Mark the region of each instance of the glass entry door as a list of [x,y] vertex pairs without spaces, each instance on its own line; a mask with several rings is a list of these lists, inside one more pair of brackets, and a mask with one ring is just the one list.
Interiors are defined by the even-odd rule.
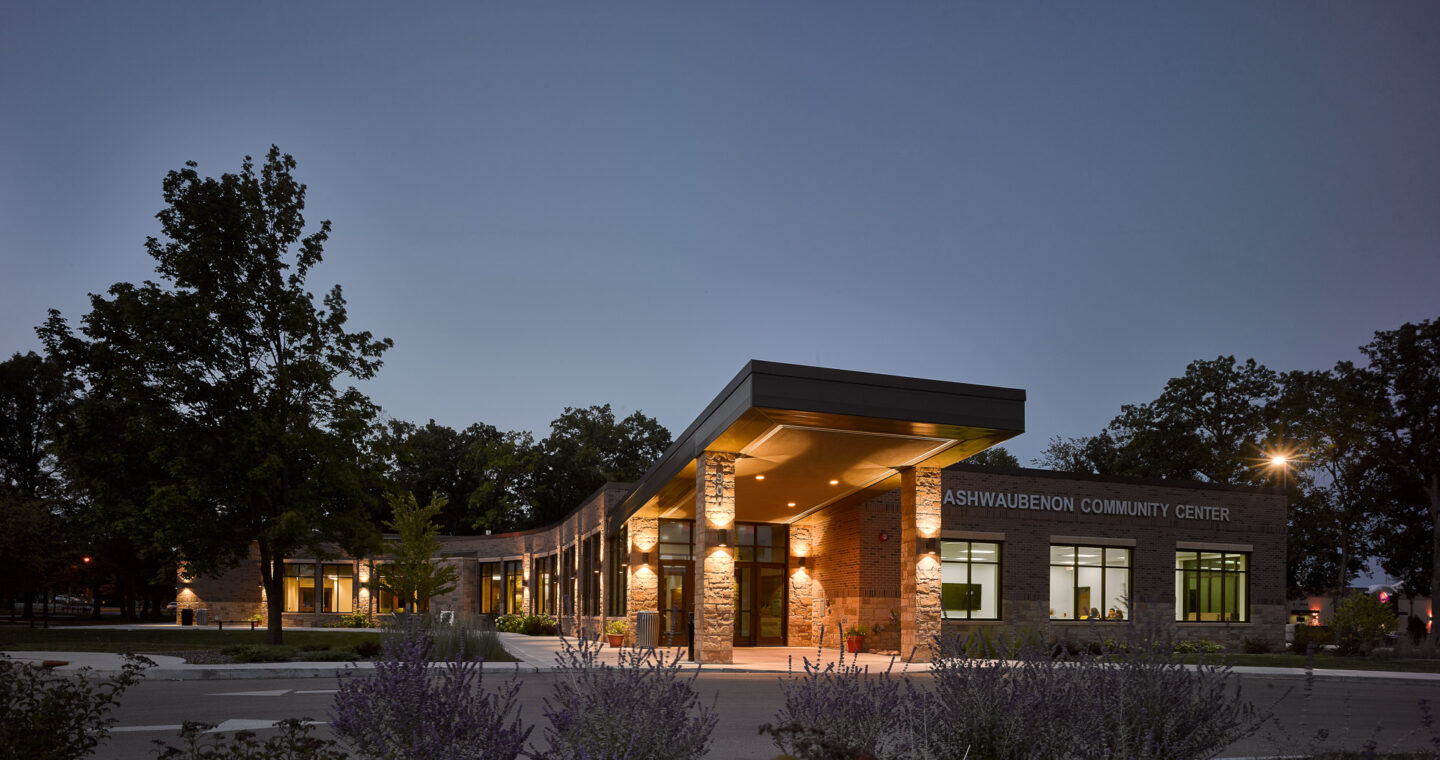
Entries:
[[786,642],[787,596],[787,570],[786,566],[787,534],[786,526],[759,524],[738,524],[736,530],[735,561],[735,618],[733,643],[738,646],[783,646]]
[[688,645],[688,627],[691,608],[691,599],[687,591],[691,562],[661,562],[659,603],[661,616],[660,646],[669,647],[684,646]]

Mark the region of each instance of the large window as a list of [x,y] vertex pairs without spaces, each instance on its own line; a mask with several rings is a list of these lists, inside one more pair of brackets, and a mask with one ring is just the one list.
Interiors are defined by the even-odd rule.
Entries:
[[577,553],[576,546],[572,545],[562,549],[559,574],[561,582],[558,596],[560,615],[565,616],[574,615],[577,611],[575,595],[576,591],[576,567]]
[[1248,555],[1240,553],[1198,550],[1185,550],[1176,552],[1176,620],[1191,622],[1249,622],[1248,570]]
[[533,560],[532,568],[533,610],[535,614],[555,615],[555,593],[558,586],[558,579],[555,574],[556,555],[544,556]]
[[479,566],[480,593],[479,598],[479,613],[484,614],[498,615],[504,613],[503,600],[504,581],[502,571],[502,562],[482,562]]
[[285,564],[284,569],[283,587],[284,595],[284,612],[315,612],[316,594],[315,565],[308,563],[302,564]]
[[994,542],[948,540],[941,543],[941,597],[943,616],[947,619],[998,620],[1000,616],[1000,590],[1001,544]]
[[1129,618],[1131,548],[1069,545],[1052,545],[1050,552],[1050,620],[1063,620],[1121,621]]
[[606,555],[609,570],[607,576],[607,614],[612,617],[622,617],[627,615],[627,610],[628,546],[627,530],[623,526],[608,542]]
[[505,605],[504,612],[508,614],[520,614],[524,611],[524,597],[523,560],[511,560],[503,563],[504,583],[504,599]]
[[354,583],[354,565],[348,564],[322,564],[323,593],[322,600],[322,611],[330,613],[353,613]]
[[689,560],[692,556],[692,521],[686,520],[660,520],[658,527],[658,542],[659,559],[664,560]]
[[601,613],[600,596],[601,575],[600,552],[600,533],[584,538],[581,544],[581,570],[579,579],[581,604],[581,614],[587,616],[597,616]]

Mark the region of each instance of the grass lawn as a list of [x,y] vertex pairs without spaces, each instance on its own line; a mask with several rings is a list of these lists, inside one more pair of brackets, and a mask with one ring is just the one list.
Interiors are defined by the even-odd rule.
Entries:
[[[1374,671],[1440,673],[1440,659],[1386,659],[1360,656],[1348,657],[1324,653],[1313,656],[1312,665],[1317,670],[1361,670]],[[1258,654],[1228,653],[1206,656],[1207,663],[1223,663],[1238,666],[1289,668],[1305,668],[1306,655],[1292,653]],[[1186,662],[1195,663],[1198,657],[1192,655],[1184,657]]]
[[[0,626],[0,650],[21,651],[66,651],[162,653],[181,651],[218,649],[238,645],[263,645],[267,643],[266,631],[195,629],[118,630],[95,627],[79,629],[48,629]],[[332,631],[285,631],[284,644],[291,646],[321,645],[344,650],[364,641],[380,642],[381,632],[374,630],[338,630]]]

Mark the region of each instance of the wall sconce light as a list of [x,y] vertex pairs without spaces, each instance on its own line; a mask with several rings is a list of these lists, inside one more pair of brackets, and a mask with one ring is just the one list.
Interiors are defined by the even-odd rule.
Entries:
[[798,559],[798,565],[801,570],[805,569],[807,560],[806,556],[800,556]]
[[710,537],[712,545],[720,547],[728,547],[730,542],[729,533],[729,529],[712,529]]
[[917,554],[924,555],[938,555],[940,548],[940,542],[939,538],[916,538],[916,548]]
[[641,553],[641,560],[642,564],[646,565],[650,565],[650,552],[646,551]]

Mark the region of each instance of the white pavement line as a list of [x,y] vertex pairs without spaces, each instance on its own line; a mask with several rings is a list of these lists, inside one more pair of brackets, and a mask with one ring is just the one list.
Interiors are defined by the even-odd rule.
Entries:
[[112,733],[142,732],[151,731],[178,731],[184,727],[180,724],[172,725],[135,726],[117,727],[113,727],[108,730]]
[[216,693],[207,694],[206,696],[266,696],[275,697],[282,696],[292,691],[288,689],[279,689],[277,690],[266,690],[238,692]]
[[339,689],[326,689],[324,690],[295,690],[294,693],[299,694],[316,694],[337,693]]

